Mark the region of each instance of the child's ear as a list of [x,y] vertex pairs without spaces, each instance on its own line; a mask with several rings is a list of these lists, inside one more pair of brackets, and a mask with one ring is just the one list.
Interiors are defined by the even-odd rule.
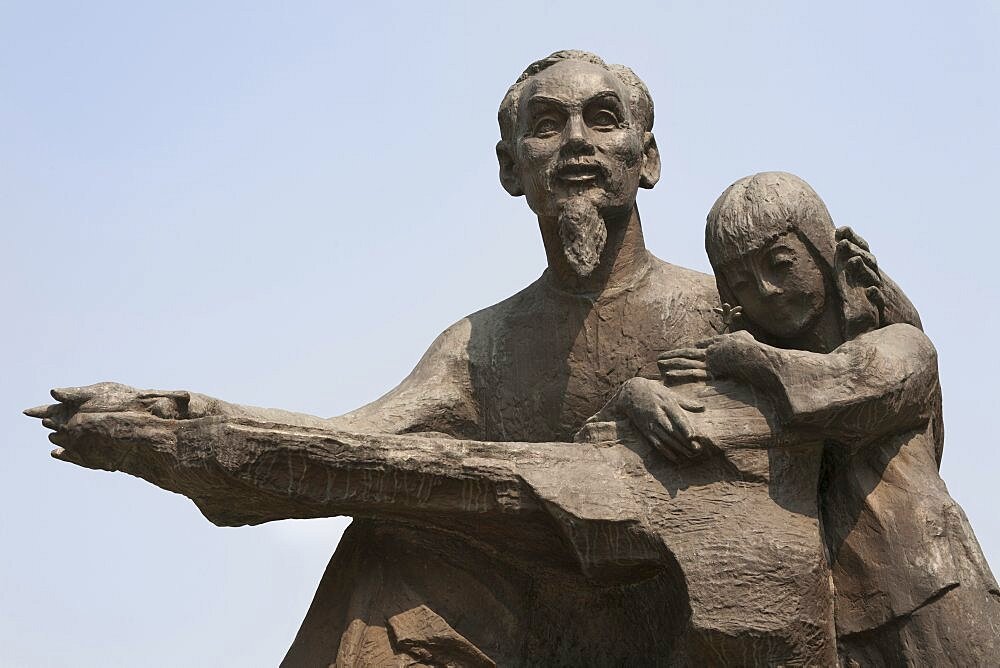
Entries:
[[640,187],[650,189],[654,187],[660,178],[661,166],[660,157],[655,138],[651,132],[645,132],[643,139],[643,163],[640,175]]

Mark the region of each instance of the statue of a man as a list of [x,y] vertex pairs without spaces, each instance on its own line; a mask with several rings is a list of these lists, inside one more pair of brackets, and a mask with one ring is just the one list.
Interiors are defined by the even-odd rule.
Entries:
[[[627,421],[671,463],[681,464],[702,450],[688,423],[688,407],[658,381],[657,353],[689,346],[718,333],[716,284],[713,277],[664,262],[646,250],[636,199],[638,188],[653,188],[660,176],[660,159],[653,133],[653,104],[647,89],[631,70],[583,52],[564,50],[529,66],[504,97],[499,112],[501,139],[496,148],[502,185],[512,196],[524,196],[537,218],[549,266],[539,279],[510,298],[464,318],[440,335],[407,378],[383,397],[346,415],[325,419],[281,411],[240,406],[185,392],[139,392],[113,383],[53,392],[61,404],[32,412],[55,430],[56,457],[87,466],[129,470],[129,452],[98,462],[64,427],[78,412],[145,411],[163,418],[225,416],[361,434],[427,434],[490,442],[569,442],[587,419],[605,407]],[[359,509],[354,522],[344,534],[285,662],[288,666],[391,665],[423,655],[404,639],[406,628],[437,629],[420,647],[437,645],[459,665],[490,665],[480,649],[500,661],[492,649],[514,647],[529,620],[515,619],[525,610],[534,610],[539,624],[550,624],[566,611],[600,620],[602,608],[621,610],[620,627],[589,626],[593,633],[607,633],[610,642],[656,643],[648,639],[665,617],[684,614],[667,606],[633,609],[633,600],[669,600],[676,582],[654,578],[643,584],[650,596],[634,599],[628,587],[602,590],[572,587],[543,566],[529,577],[504,561],[504,546],[483,536],[511,535],[485,518],[479,525],[442,522],[436,528]],[[203,511],[219,524],[254,523],[311,513],[248,490],[244,503],[224,494],[196,499]],[[917,323],[916,312],[890,281],[884,279],[888,320]],[[136,472],[149,479],[171,478],[167,463]],[[517,535],[519,542],[545,541],[540,535]],[[545,609],[555,599],[561,609]]]

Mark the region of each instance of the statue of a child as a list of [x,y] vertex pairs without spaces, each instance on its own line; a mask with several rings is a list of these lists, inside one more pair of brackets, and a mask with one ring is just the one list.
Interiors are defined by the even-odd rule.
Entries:
[[[933,665],[945,657],[954,665],[980,665],[984,657],[1000,655],[1000,594],[961,507],[952,499],[938,473],[943,432],[940,416],[940,391],[934,347],[919,328],[905,324],[886,324],[880,292],[853,277],[856,261],[844,243],[838,244],[828,208],[808,184],[794,175],[771,171],[738,180],[721,195],[708,215],[706,246],[730,328],[739,331],[714,338],[701,347],[665,353],[659,361],[665,382],[701,376],[736,379],[766,394],[776,406],[785,431],[822,434],[824,445],[819,494],[823,533],[833,575],[838,643],[843,665]],[[904,383],[888,383],[904,367],[910,369]]]

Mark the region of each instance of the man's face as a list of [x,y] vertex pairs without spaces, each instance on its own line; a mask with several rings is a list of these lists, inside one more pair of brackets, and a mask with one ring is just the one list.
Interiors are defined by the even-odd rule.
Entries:
[[627,88],[614,74],[597,65],[579,61],[566,61],[551,66],[528,80],[520,96],[513,150],[514,166],[530,208],[539,216],[556,216],[569,199],[584,198],[604,215],[630,209],[635,200],[643,164],[644,133],[632,117]]

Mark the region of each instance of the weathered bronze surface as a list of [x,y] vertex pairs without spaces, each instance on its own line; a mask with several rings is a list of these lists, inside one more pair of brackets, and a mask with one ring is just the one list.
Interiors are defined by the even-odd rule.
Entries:
[[187,391],[142,391],[112,382],[52,391],[57,403],[25,411],[53,430],[54,457],[89,468],[126,472],[191,498],[210,521],[224,527],[281,519],[351,515],[355,519],[333,556],[284,666],[991,665],[1000,655],[1000,594],[966,518],[937,475],[944,439],[936,355],[914,309],[855,231],[835,227],[820,197],[802,180],[786,173],[760,173],[730,185],[709,212],[705,239],[715,278],[660,261],[644,247],[636,191],[655,186],[660,174],[650,94],[632,71],[583,52],[565,51],[530,65],[500,103],[498,155],[501,185],[535,212],[549,264],[543,276],[516,295],[461,320],[441,334],[406,380],[383,397],[346,415],[328,419],[229,403]]

